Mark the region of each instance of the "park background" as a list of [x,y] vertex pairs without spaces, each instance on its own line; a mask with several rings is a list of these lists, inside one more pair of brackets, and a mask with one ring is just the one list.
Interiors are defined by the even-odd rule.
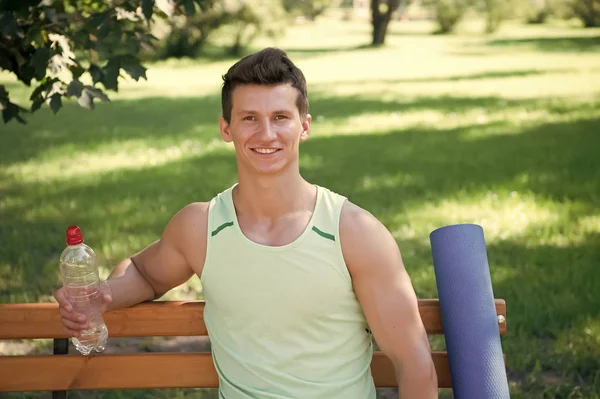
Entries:
[[[232,147],[221,141],[218,132],[221,76],[239,57],[266,46],[282,47],[307,76],[313,126],[310,139],[301,145],[301,172],[306,179],[341,193],[379,218],[394,234],[419,298],[438,297],[428,236],[435,228],[456,223],[478,223],[484,230],[495,297],[507,300],[508,332],[503,341],[512,398],[600,398],[600,27],[600,1],[594,0],[501,1],[485,0],[380,1],[374,18],[368,1],[210,0],[193,15],[183,12],[171,21],[157,17],[151,31],[157,38],[154,47],[143,45],[133,49],[146,70],[133,63],[121,72],[116,89],[108,80],[110,65],[95,87],[104,91],[89,91],[91,76],[82,75],[86,89],[52,85],[31,98],[42,107],[33,113],[16,112],[6,100],[30,110],[30,97],[40,78],[29,87],[4,68],[0,75],[0,96],[5,122],[0,122],[0,303],[47,302],[60,283],[58,263],[67,225],[78,224],[97,253],[103,278],[116,263],[157,239],[171,216],[190,201],[205,201],[236,182],[236,166]],[[207,347],[202,339],[110,339],[109,352],[198,349]],[[72,392],[73,398],[214,398],[214,390],[178,390]],[[1,355],[51,352],[51,340],[0,342]],[[166,295],[162,299],[202,299],[201,284],[196,277]],[[103,65],[113,47],[91,52],[91,62]],[[383,39],[376,37],[373,24],[390,19]],[[46,398],[48,393],[0,394],[8,398]],[[110,44],[112,29],[119,29],[116,18],[104,31]]]

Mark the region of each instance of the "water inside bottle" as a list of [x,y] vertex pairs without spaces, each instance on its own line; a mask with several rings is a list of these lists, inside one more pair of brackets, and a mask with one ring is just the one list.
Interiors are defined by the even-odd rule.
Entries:
[[72,341],[77,350],[83,355],[87,355],[93,351],[101,352],[105,349],[107,341],[108,334],[108,330],[104,324],[99,324],[101,325],[94,326],[85,332],[81,332],[81,336],[77,338],[73,337]]
[[85,285],[74,286],[66,285],[66,292],[74,312],[84,314],[87,318],[90,328],[81,332],[79,337],[73,337],[72,341],[78,351],[85,355],[89,354],[93,350],[97,352],[102,352],[105,348],[108,335],[108,331],[102,317],[101,309],[102,301],[102,293],[99,288],[99,284],[96,282]]

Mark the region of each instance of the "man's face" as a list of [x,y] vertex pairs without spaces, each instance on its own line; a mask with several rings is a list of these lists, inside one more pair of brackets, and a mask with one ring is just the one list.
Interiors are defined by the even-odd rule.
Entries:
[[311,116],[301,119],[296,102],[299,93],[290,83],[271,86],[263,85],[247,85],[239,86],[232,92],[232,107],[230,124],[226,122],[222,116],[220,120],[221,135],[226,142],[233,142],[239,166],[252,173],[271,174],[284,170],[291,166],[297,165],[299,142],[306,140],[310,131]]

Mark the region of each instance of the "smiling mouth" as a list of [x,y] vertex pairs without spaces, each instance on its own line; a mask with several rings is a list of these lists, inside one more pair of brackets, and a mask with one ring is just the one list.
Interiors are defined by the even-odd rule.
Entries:
[[280,150],[281,149],[271,148],[253,148],[252,151],[253,151],[260,154],[272,154]]

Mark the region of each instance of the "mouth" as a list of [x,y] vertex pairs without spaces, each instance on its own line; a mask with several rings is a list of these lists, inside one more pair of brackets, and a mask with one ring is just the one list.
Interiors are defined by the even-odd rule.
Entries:
[[274,148],[252,148],[252,151],[259,154],[264,155],[268,155],[273,154],[281,150],[282,149]]

